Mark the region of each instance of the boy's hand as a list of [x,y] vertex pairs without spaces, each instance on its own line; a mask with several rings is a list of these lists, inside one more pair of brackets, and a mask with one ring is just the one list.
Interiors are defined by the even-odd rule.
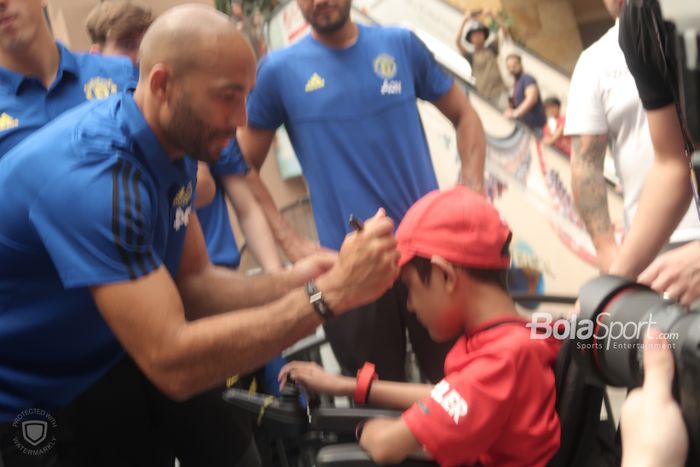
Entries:
[[284,365],[279,374],[278,379],[280,383],[280,387],[284,386],[288,378],[293,379],[296,383],[301,384],[305,390],[321,394],[328,394],[336,396],[348,396],[353,394],[355,379],[333,374],[326,371],[316,363],[301,361],[293,361]]

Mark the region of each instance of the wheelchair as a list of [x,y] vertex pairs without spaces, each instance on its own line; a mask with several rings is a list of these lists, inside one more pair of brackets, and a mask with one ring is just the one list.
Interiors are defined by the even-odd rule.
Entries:
[[[360,467],[376,465],[365,451],[360,448],[355,439],[355,427],[363,420],[376,417],[398,417],[401,412],[381,409],[330,406],[327,398],[311,395],[304,405],[300,404],[299,389],[290,383],[285,386],[280,397],[257,395],[234,389],[226,391],[223,396],[228,402],[253,414],[258,424],[274,441],[276,456],[275,464],[284,467]],[[575,355],[576,350],[571,342],[565,340],[554,364],[556,395],[556,409],[560,419],[561,433],[561,447],[547,466],[554,467],[614,466],[620,464],[621,455],[612,412],[605,388],[589,380],[577,363]],[[573,304],[576,298],[513,294],[515,303],[542,303]],[[303,354],[316,351],[323,339],[316,338],[299,345],[286,355],[288,359],[298,359]],[[405,467],[437,466],[427,455],[418,453],[397,465]],[[608,419],[601,419],[601,407],[604,403]]]

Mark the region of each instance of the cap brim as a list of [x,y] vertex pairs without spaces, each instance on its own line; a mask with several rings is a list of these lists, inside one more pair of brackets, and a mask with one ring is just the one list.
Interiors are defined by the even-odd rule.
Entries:
[[406,264],[415,256],[415,251],[399,248],[398,247],[399,254],[400,252],[399,266],[400,268],[404,266]]

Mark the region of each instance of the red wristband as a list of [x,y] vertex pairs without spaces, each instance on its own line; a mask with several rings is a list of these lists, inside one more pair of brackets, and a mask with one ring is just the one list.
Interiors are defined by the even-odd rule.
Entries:
[[378,377],[375,371],[375,365],[366,361],[362,368],[358,371],[357,378],[357,382],[354,395],[354,400],[357,405],[362,405],[366,403],[367,398],[372,381],[378,378]]

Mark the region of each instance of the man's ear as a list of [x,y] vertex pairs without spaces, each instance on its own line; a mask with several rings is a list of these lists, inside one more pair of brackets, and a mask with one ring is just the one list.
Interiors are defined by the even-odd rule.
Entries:
[[158,101],[165,101],[167,98],[169,93],[169,89],[172,85],[172,75],[169,69],[165,66],[161,64],[156,64],[151,70],[149,74],[149,87],[152,94]]
[[431,258],[431,264],[435,267],[443,274],[445,282],[445,287],[447,288],[447,292],[450,293],[456,288],[457,278],[457,274],[456,267],[451,263],[446,260],[440,256],[434,254]]

